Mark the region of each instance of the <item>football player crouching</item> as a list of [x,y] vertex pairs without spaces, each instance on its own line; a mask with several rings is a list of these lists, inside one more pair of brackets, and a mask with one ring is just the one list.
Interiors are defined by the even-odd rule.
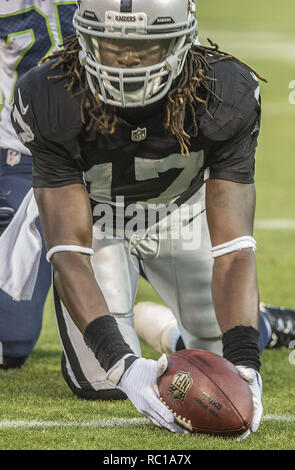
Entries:
[[[149,280],[180,322],[186,326],[186,347],[198,347],[197,332],[204,317],[211,318],[210,335],[215,338],[222,334],[223,356],[233,363],[248,382],[253,395],[254,413],[251,431],[257,431],[262,417],[259,336],[258,294],[253,226],[255,207],[254,163],[261,113],[258,81],[253,71],[229,55],[219,52],[216,47],[204,47],[196,44],[197,26],[194,0],[170,0],[164,4],[160,1],[127,0],[123,2],[79,0],[74,20],[77,36],[68,40],[63,51],[54,54],[42,65],[22,76],[17,83],[12,118],[16,133],[33,155],[33,185],[47,250],[47,258],[53,265],[55,302],[73,345],[73,354],[91,377],[93,386],[99,386],[98,368],[105,370],[107,383],[125,393],[135,406],[156,425],[174,432],[182,432],[171,413],[160,400],[155,385],[158,377],[165,369],[167,362],[165,355],[158,362],[141,358],[138,339],[133,329],[132,314],[138,279],[138,266],[141,262]],[[125,208],[122,224],[117,224],[114,238],[93,238],[93,225],[101,215],[101,206],[111,208],[116,217],[122,208],[122,201]],[[180,227],[198,227],[200,245],[185,249],[185,238],[173,239],[175,213]],[[145,207],[143,231],[128,231],[128,211],[133,203]],[[173,205],[173,212],[159,219],[151,231],[146,215],[156,204]],[[182,208],[186,205],[194,215],[183,220]]]

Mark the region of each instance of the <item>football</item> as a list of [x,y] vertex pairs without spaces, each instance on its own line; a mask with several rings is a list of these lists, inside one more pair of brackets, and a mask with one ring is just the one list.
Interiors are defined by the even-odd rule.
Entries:
[[252,395],[248,383],[240,376],[238,371],[232,363],[218,355],[207,351],[196,349],[178,351],[168,356],[168,367],[164,374],[159,378],[158,386],[162,402],[173,412],[178,423],[190,431],[218,436],[229,437],[239,436],[249,428],[253,415],[253,406]]

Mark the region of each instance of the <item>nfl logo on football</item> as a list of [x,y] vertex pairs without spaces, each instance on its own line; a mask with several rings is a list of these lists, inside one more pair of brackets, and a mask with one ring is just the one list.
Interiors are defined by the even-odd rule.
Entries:
[[179,370],[174,376],[170,385],[168,391],[172,396],[175,400],[179,400],[183,403],[186,396],[193,384],[193,380],[189,373],[190,372]]

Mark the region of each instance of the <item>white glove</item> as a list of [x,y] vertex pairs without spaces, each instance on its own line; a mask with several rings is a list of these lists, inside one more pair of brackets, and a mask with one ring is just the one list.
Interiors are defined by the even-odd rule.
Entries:
[[251,434],[251,432],[256,432],[258,429],[263,416],[262,393],[262,380],[260,374],[255,370],[251,368],[243,366],[236,366],[239,371],[240,375],[248,382],[252,395],[253,401],[253,407],[254,409],[252,422],[250,428],[238,438],[238,442],[239,441],[243,440]]
[[186,431],[175,423],[173,413],[160,401],[157,380],[165,371],[168,365],[167,357],[164,353],[157,362],[150,359],[138,358],[126,369],[125,361],[127,362],[129,356],[125,356],[112,367],[107,373],[107,380],[110,384],[115,386],[126,394],[137,410],[143,414],[153,422],[156,426],[165,428],[172,432],[187,433]]

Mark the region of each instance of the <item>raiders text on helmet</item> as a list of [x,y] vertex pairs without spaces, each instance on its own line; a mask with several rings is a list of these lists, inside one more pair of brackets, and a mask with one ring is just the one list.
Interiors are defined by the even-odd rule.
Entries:
[[[182,71],[187,53],[192,46],[197,36],[197,22],[195,16],[195,0],[77,0],[78,7],[73,20],[81,46],[80,61],[86,68],[89,85],[93,93],[97,92],[101,100],[108,104],[123,107],[136,107],[151,104],[161,99],[168,93],[173,81]],[[116,63],[107,63],[105,50],[120,54],[121,49],[134,54],[135,58],[127,63],[120,61]],[[145,61],[141,61],[140,57],[145,57]]]

